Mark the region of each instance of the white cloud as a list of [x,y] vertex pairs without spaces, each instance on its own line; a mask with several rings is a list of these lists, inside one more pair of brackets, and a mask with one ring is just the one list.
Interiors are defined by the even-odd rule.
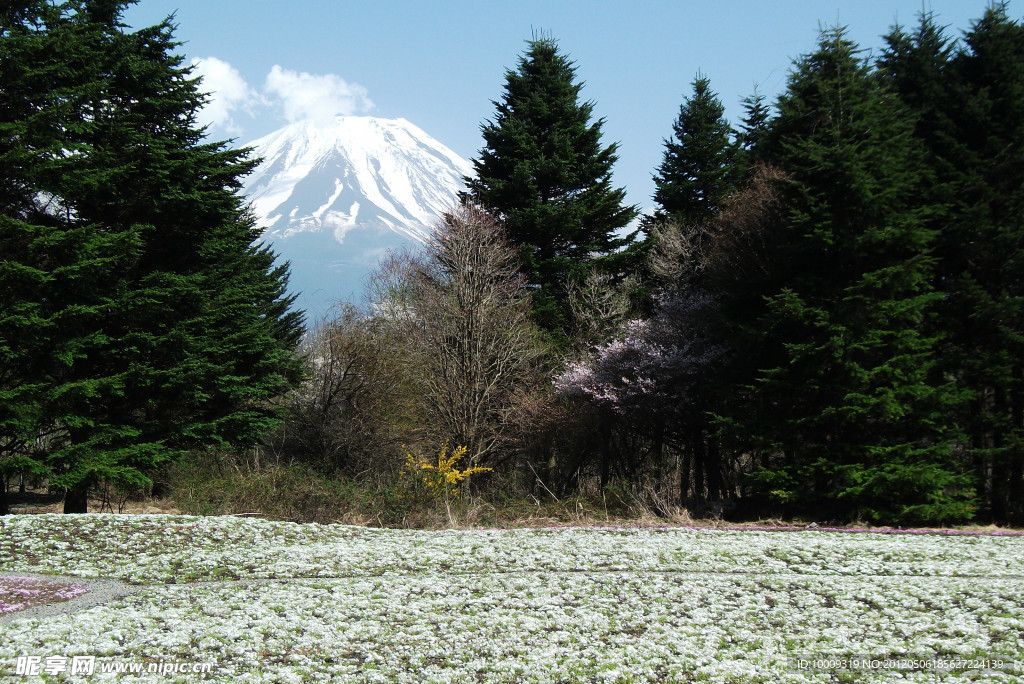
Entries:
[[249,85],[239,71],[228,62],[214,57],[192,59],[194,74],[202,78],[199,91],[208,93],[208,101],[198,114],[198,122],[234,136],[240,135],[242,131],[237,114],[242,113],[255,117],[274,107],[290,122],[308,119],[321,120],[335,116],[365,113],[373,109],[374,105],[363,86],[348,82],[334,74],[314,74],[299,72],[274,65],[267,75],[261,92]]
[[238,109],[252,113],[253,107],[260,101],[257,93],[231,64],[215,57],[194,58],[191,63],[194,68],[194,73],[202,78],[200,90],[209,94],[209,101],[198,114],[199,124],[218,127],[231,134],[238,134],[242,131],[234,119],[234,114]]
[[374,106],[365,87],[355,83],[350,83],[335,74],[318,75],[286,69],[274,64],[265,81],[264,92],[268,97],[279,102],[286,119],[291,122],[307,119],[320,120],[338,115],[360,114],[371,110]]

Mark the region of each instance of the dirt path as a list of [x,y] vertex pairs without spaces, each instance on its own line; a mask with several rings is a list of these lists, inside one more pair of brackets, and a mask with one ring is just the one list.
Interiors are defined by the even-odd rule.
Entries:
[[112,579],[97,579],[58,575],[49,575],[26,572],[0,572],[0,577],[26,577],[45,580],[65,584],[78,584],[88,586],[89,592],[66,601],[61,601],[33,606],[26,609],[9,613],[0,614],[0,626],[17,620],[36,617],[43,618],[87,609],[146,589],[147,585],[133,585]]

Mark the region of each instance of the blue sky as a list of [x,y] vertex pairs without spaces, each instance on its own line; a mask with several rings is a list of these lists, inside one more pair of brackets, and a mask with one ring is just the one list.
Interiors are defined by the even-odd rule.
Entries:
[[922,9],[930,9],[955,37],[983,13],[988,0],[674,0],[518,0],[513,2],[478,0],[289,0],[141,0],[124,18],[134,28],[153,24],[174,12],[182,53],[197,60],[215,100],[206,113],[215,139],[236,138],[240,143],[255,139],[295,119],[325,111],[408,119],[467,159],[481,149],[480,123],[494,115],[493,100],[501,99],[505,70],[514,67],[533,31],[548,32],[577,64],[577,76],[586,83],[582,96],[595,102],[595,116],[606,118],[603,140],[620,144],[614,184],[627,189],[629,201],[649,210],[654,187],[651,177],[662,157],[663,143],[697,72],[707,75],[735,123],[741,114],[740,100],[758,87],[772,100],[783,89],[794,58],[813,50],[819,27],[842,24],[862,47],[878,53],[883,35],[895,21],[913,28]]

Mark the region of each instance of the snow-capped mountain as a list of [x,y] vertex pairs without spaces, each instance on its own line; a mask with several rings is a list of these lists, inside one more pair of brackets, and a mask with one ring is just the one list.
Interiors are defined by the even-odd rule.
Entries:
[[299,121],[246,145],[264,160],[247,179],[243,192],[252,204],[260,226],[265,227],[264,239],[272,244],[279,256],[292,262],[291,290],[302,292],[298,303],[312,319],[324,312],[334,301],[360,295],[364,277],[388,249],[423,243],[440,213],[452,207],[471,167],[467,161],[405,119],[339,116],[325,122]]

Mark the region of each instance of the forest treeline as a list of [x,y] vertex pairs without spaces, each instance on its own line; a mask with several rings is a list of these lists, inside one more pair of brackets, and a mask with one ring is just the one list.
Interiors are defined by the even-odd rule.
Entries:
[[[534,36],[506,79],[460,205],[442,217],[425,251],[389,254],[369,279],[365,301],[341,305],[299,339],[300,321],[284,291],[288,270],[275,266],[235,189],[253,161],[203,138],[194,121],[204,97],[175,50],[169,26],[128,34],[116,23],[121,3],[64,3],[27,2],[3,17],[3,248],[10,257],[0,272],[3,412],[0,416],[0,470],[8,479],[26,471],[74,491],[104,482],[127,487],[170,474],[288,469],[312,480],[376,489],[382,506],[471,494],[489,501],[630,493],[654,512],[905,524],[1024,523],[1024,243],[1024,29],[1003,4],[991,7],[957,39],[925,13],[914,28],[894,27],[875,57],[859,49],[841,28],[823,29],[813,50],[795,61],[782,94],[772,103],[756,91],[743,101],[743,120],[731,125],[709,77],[699,74],[682,103],[654,175],[656,212],[642,218],[611,181],[617,146],[605,143],[571,61],[552,38]],[[74,41],[89,79],[67,67],[62,41]]]

